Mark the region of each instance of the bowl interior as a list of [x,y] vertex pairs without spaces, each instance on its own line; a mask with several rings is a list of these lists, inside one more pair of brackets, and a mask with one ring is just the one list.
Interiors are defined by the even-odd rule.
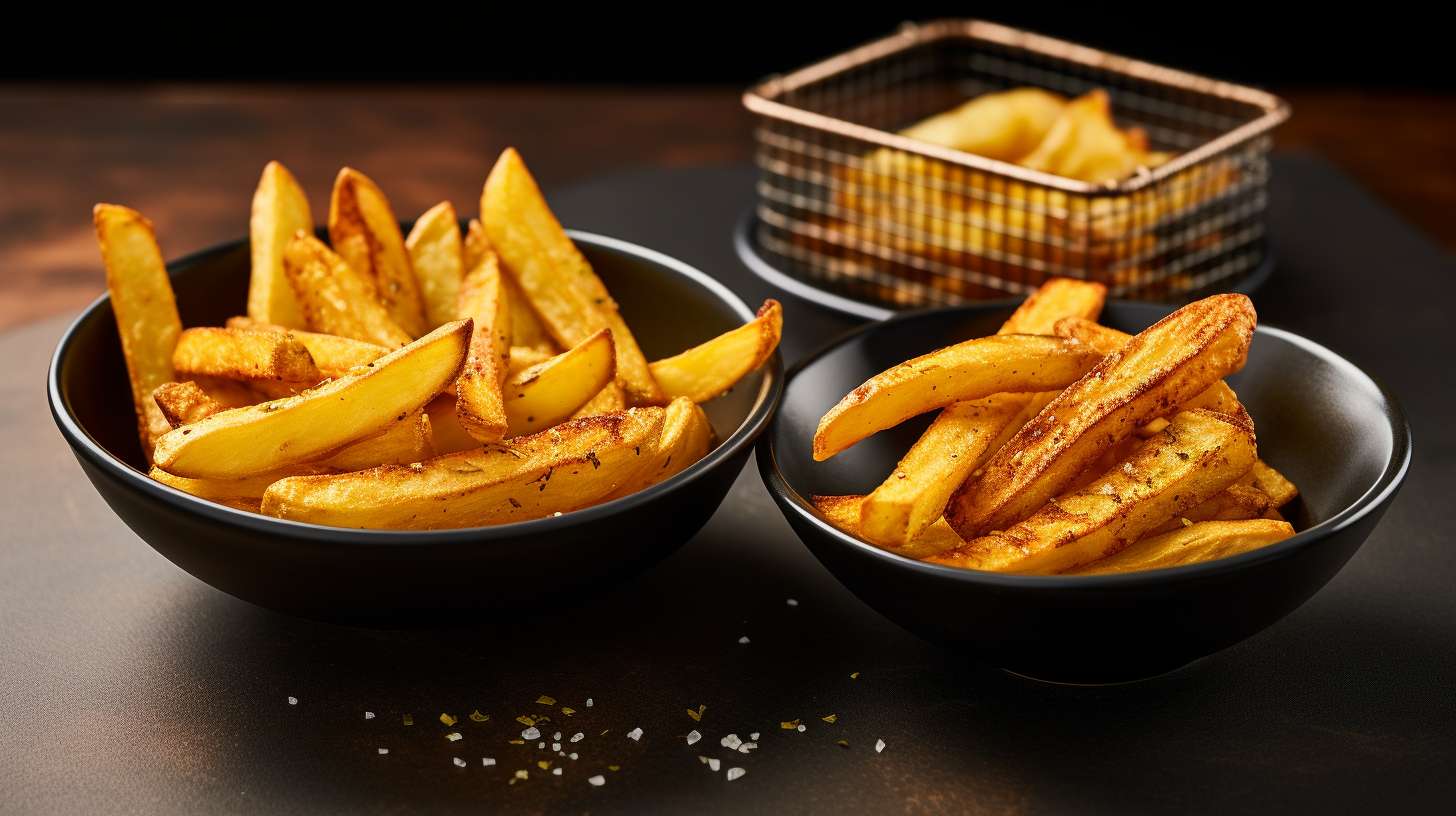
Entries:
[[[1391,406],[1374,382],[1352,365],[1322,347],[1282,331],[1261,327],[1255,336],[1247,366],[1229,380],[1255,420],[1260,456],[1295,482],[1302,495],[1285,513],[1301,531],[1330,519],[1351,506],[1376,486],[1398,447]],[[865,493],[876,487],[928,425],[933,415],[922,416],[868,439],[825,462],[813,462],[810,442],[820,416],[846,393],[875,374],[906,359],[954,342],[994,333],[1014,308],[1014,303],[924,312],[874,326],[804,362],[787,385],[777,420],[768,432],[777,464],[796,501],[806,506],[811,495]],[[1124,331],[1137,332],[1168,313],[1169,306],[1114,301],[1104,311],[1101,322]]]
[[[573,232],[573,236],[614,297],[649,360],[672,355],[743,323],[753,315],[731,293],[705,276],[672,259],[612,239]],[[145,471],[124,365],[110,302],[102,302],[89,309],[77,325],[59,364],[58,377],[63,404],[80,426],[105,451],[134,468]],[[220,325],[228,318],[245,312],[250,258],[246,240],[185,258],[169,266],[183,326]],[[729,394],[703,405],[721,441],[727,439],[747,420],[759,398],[765,374],[763,369],[742,380]]]

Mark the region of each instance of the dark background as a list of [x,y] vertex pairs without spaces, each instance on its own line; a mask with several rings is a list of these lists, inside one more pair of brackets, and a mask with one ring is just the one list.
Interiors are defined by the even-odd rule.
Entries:
[[668,85],[715,83],[744,84],[770,73],[792,69],[894,30],[903,21],[955,17],[986,19],[1221,78],[1263,85],[1358,85],[1372,87],[1451,88],[1456,75],[1449,65],[1449,29],[1416,5],[1380,4],[1358,14],[1321,3],[1317,10],[1282,9],[1271,3],[1001,3],[817,3],[813,14],[788,4],[680,4],[636,12],[629,3],[592,6],[584,10],[565,4],[543,4],[530,10],[494,3],[457,8],[424,2],[382,10],[371,6],[210,7],[174,14],[143,6],[125,7],[77,26],[17,25],[0,57],[0,77],[35,80],[266,79],[288,81],[513,81]]

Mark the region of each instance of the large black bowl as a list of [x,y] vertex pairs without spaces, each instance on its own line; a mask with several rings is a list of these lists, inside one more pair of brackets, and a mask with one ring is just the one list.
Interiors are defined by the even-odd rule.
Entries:
[[[165,557],[203,581],[245,600],[286,612],[328,619],[379,623],[444,618],[505,605],[526,608],[567,602],[646,568],[681,546],[714,514],[780,399],[784,379],[779,355],[728,394],[704,406],[722,442],[702,460],[663,483],[621,499],[557,517],[486,528],[416,532],[341,529],[275,519],[214,504],[152,481],[145,474],[110,300],[103,296],[86,309],[59,341],[48,376],[49,403],[56,422],[97,491],[130,528]],[[609,287],[649,358],[670,355],[753,318],[753,312],[721,284],[677,260],[615,239],[575,232],[571,235]],[[187,257],[170,266],[179,309],[185,325],[218,325],[245,305],[249,263],[247,242],[237,242]]]
[[[781,409],[758,448],[758,464],[772,495],[799,536],[828,569],[867,604],[913,632],[1019,674],[1063,682],[1117,682],[1164,673],[1251,636],[1295,609],[1331,579],[1363,542],[1395,494],[1408,468],[1411,446],[1408,426],[1393,397],[1367,375],[1329,350],[1288,332],[1260,326],[1245,368],[1230,380],[1255,420],[1261,457],[1293,479],[1303,495],[1289,512],[1299,534],[1281,543],[1236,557],[1170,569],[1106,576],[1025,576],[980,572],[922,563],[874,547],[834,528],[810,503],[811,495],[863,493],[871,490],[925,428],[927,417],[879,434],[821,464],[811,460],[811,441],[818,419],[840,397],[872,375],[910,357],[967,338],[994,333],[1016,304],[988,304],[910,314],[860,329],[796,366],[790,373]],[[1104,312],[1102,322],[1125,331],[1138,331],[1167,314],[1169,306],[1113,302]]]

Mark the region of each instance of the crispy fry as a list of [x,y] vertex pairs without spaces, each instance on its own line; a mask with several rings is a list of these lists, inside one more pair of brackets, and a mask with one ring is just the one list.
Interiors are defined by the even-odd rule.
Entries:
[[406,465],[426,460],[435,455],[431,422],[423,411],[418,411],[399,421],[391,422],[383,432],[350,444],[317,463],[330,470],[345,472],[385,465]]
[[966,341],[902,363],[866,381],[838,403],[821,419],[812,445],[815,461],[822,461],[873,434],[916,415],[957,402],[982,398],[1001,392],[1039,392],[1061,388],[1075,381],[1102,357],[1080,343],[1059,338],[1028,335],[1002,335]]
[[[1055,393],[1036,394],[1001,394],[990,398],[995,408],[987,409],[978,402],[957,404],[944,409],[900,461],[894,471],[863,501],[860,528],[867,539],[886,547],[906,546],[941,517],[953,492],[1053,397]],[[1059,319],[1072,316],[1094,319],[1100,314],[1106,295],[1105,285],[1055,277],[1046,282],[1021,304],[999,330],[997,334],[1048,334]]]
[[150,222],[134,210],[117,205],[97,204],[93,212],[95,230],[106,272],[107,285],[130,381],[143,453],[151,462],[155,441],[169,430],[168,423],[152,396],[156,388],[175,379],[171,355],[181,328],[170,281]]
[[1024,573],[1060,573],[1111,555],[1164,523],[1226,488],[1251,467],[1255,457],[1253,428],[1241,419],[1201,409],[1177,414],[1163,434],[1145,442],[1135,455],[1081,490],[1059,496],[1021,522],[999,532],[968,540],[961,548],[927,559],[935,563],[981,570]]
[[1217,295],[1183,307],[1129,341],[1121,351],[1109,355],[1047,405],[988,462],[980,475],[961,487],[948,505],[947,519],[960,535],[968,539],[1007,527],[1026,517],[1074,481],[1102,452],[1154,417],[1167,414],[1244,364],[1254,328],[1255,314],[1247,296]]
[[296,329],[306,328],[303,312],[284,272],[283,255],[288,243],[299,230],[312,235],[314,223],[306,195],[290,172],[280,162],[270,161],[263,170],[252,200],[250,223],[251,270],[247,308],[250,317],[258,321]]
[[1262,518],[1271,508],[1270,498],[1261,491],[1236,482],[1203,502],[1185,511],[1175,518],[1154,529],[1153,534],[1169,532],[1190,523],[1209,521],[1230,521]]
[[[553,340],[525,296],[511,276],[507,274],[503,279],[512,315],[512,346],[543,352],[547,357],[553,356],[561,350],[557,343]],[[479,219],[472,219],[469,223],[463,246],[466,270],[476,267],[487,251],[494,251]]]
[[705,402],[725,393],[738,381],[767,361],[777,347],[782,333],[782,308],[777,301],[771,299],[764,302],[753,321],[672,357],[652,362],[649,369],[667,397],[685,396],[697,402]]
[[1148,166],[1157,160],[1148,155],[1145,133],[1119,131],[1112,119],[1107,91],[1096,89],[1069,103],[1034,151],[1018,162],[1029,168],[1094,183],[1120,180],[1130,175],[1140,166]]
[[960,547],[964,542],[943,519],[937,519],[907,543],[892,547],[878,544],[864,535],[861,526],[864,496],[851,495],[843,496],[823,496],[817,495],[812,498],[813,505],[838,529],[889,551],[912,558],[922,559]]
[[511,346],[510,351],[510,358],[507,375],[512,376],[530,367],[551,359],[554,355],[548,352],[535,348],[523,346]]
[[429,418],[433,445],[436,455],[442,455],[481,448],[482,444],[468,433],[460,423],[457,411],[456,396],[451,392],[436,397],[427,405],[425,411]]
[[1168,568],[1204,561],[1230,557],[1264,547],[1291,537],[1295,532],[1291,525],[1282,520],[1257,519],[1234,521],[1204,521],[1141,540],[1111,556],[1072,570],[1068,574],[1084,575],[1121,573]]
[[1067,105],[1067,100],[1060,96],[1037,88],[1020,88],[1001,92],[980,95],[951,110],[931,117],[901,131],[901,135],[1002,161],[1014,162],[1032,152],[1052,128]]
[[197,497],[238,509],[258,512],[266,489],[273,483],[284,477],[314,473],[319,470],[305,466],[296,466],[288,470],[235,479],[194,479],[177,476],[154,466],[147,475],[154,480]]
[[392,422],[400,422],[419,409],[458,375],[468,350],[471,325],[468,320],[446,325],[413,343],[380,359],[377,363],[295,397],[219,413],[193,425],[170,431],[157,442],[156,464],[172,474],[193,478],[236,478],[259,474],[326,456],[346,445],[381,432]]
[[316,382],[323,377],[306,347],[290,333],[255,329],[236,329],[205,327],[184,330],[179,336],[173,354],[173,367],[180,374],[186,376],[205,376],[239,380],[274,380],[294,382]]
[[198,421],[226,409],[221,404],[214,400],[194,381],[164,383],[153,391],[153,397],[169,424],[172,428]]
[[332,192],[328,229],[332,246],[351,268],[374,284],[378,299],[393,322],[414,338],[426,332],[424,305],[398,221],[384,193],[370,178],[353,168],[345,167],[340,170]]
[[578,509],[597,502],[634,478],[649,459],[642,453],[661,432],[666,411],[658,406],[568,422],[536,434],[474,450],[438,457],[414,467],[383,467],[351,474],[288,478],[269,486],[262,503],[262,512],[282,518],[336,526],[394,529],[440,529],[489,525],[525,520]]
[[1239,483],[1257,489],[1269,497],[1271,508],[1281,508],[1300,495],[1297,487],[1281,473],[1262,460],[1258,460]]
[[603,329],[572,349],[509,377],[504,385],[504,411],[510,437],[533,433],[566,420],[613,380],[615,372],[615,353],[610,329]]
[[639,346],[603,283],[568,237],[542,197],[539,189],[517,152],[509,147],[500,157],[483,187],[480,209],[485,231],[507,270],[556,342],[571,347],[602,328],[611,328],[617,353],[617,377],[631,402],[638,404],[661,404],[667,398],[654,379]]
[[573,415],[572,419],[609,414],[626,409],[626,394],[618,383],[614,382],[609,384],[599,392]]
[[459,313],[473,320],[475,328],[466,365],[457,384],[457,409],[460,423],[473,437],[482,442],[498,441],[508,432],[508,422],[504,405],[503,386],[508,366],[511,334],[511,314],[497,257],[488,249],[479,263],[469,271],[461,287],[459,298]]
[[[293,330],[291,334],[309,353],[322,377],[338,377],[348,373],[351,369],[371,363],[388,353],[390,349],[380,345],[332,334]],[[226,323],[228,329],[239,328],[280,332],[289,331],[280,326],[258,322],[242,317],[232,317]]]
[[372,281],[351,268],[345,260],[311,235],[300,233],[286,246],[284,258],[285,272],[302,308],[308,328],[314,331],[377,344],[393,349],[411,342],[410,334],[393,321],[379,300],[377,291]]
[[642,449],[647,461],[636,475],[602,500],[605,501],[632,494],[661,482],[682,471],[706,455],[713,445],[715,434],[711,424],[700,406],[690,399],[678,397],[667,405],[662,429],[649,448]]
[[452,203],[445,201],[434,206],[419,217],[405,241],[406,247],[425,308],[426,325],[431,329],[456,319],[458,314],[458,295],[465,271],[462,255],[462,241],[458,218]]

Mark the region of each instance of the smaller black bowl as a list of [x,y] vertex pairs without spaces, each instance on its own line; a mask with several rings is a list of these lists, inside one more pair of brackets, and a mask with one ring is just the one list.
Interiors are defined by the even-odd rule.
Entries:
[[[826,462],[813,462],[810,442],[820,416],[845,393],[879,371],[934,348],[994,332],[1015,306],[1012,302],[919,312],[865,327],[822,350],[791,370],[782,406],[758,448],[758,463],[772,495],[803,542],[842,583],[877,611],[911,631],[1018,674],[1059,682],[1093,683],[1120,682],[1162,674],[1245,639],[1290,613],[1330,580],[1361,545],[1397,491],[1410,463],[1410,430],[1393,397],[1351,363],[1311,341],[1277,329],[1259,326],[1245,368],[1230,380],[1256,422],[1261,457],[1292,479],[1303,493],[1290,512],[1299,534],[1276,545],[1231,558],[1154,571],[1104,576],[1023,576],[965,570],[920,562],[882,550],[836,529],[809,503],[812,495],[864,493],[874,488],[929,422],[927,416],[872,437]],[[1124,331],[1139,331],[1171,311],[1168,306],[1121,302],[1108,304],[1101,321]]]
[[[713,516],[777,405],[782,392],[783,370],[779,355],[724,396],[704,406],[722,442],[703,459],[667,481],[630,496],[562,516],[491,527],[435,531],[350,530],[282,520],[221,506],[160,484],[146,477],[110,300],[104,296],[91,304],[62,337],[47,375],[51,414],[85,472],[106,502],[136,534],[179,567],[215,587],[243,599],[285,612],[330,620],[383,623],[456,619],[475,611],[511,606],[527,611],[570,602],[649,567],[689,540]],[[668,356],[753,318],[753,311],[714,279],[668,256],[614,239],[574,231],[571,235],[609,287],[649,359]],[[247,241],[238,241],[182,259],[169,267],[184,325],[219,325],[245,305],[249,265]]]

